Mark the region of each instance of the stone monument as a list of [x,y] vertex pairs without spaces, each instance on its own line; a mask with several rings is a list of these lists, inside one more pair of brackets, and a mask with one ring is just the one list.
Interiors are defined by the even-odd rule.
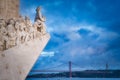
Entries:
[[43,17],[40,11],[41,8],[39,7],[37,7],[36,11],[35,22],[32,24],[29,18],[30,17],[25,16],[25,18],[21,16],[19,16],[19,0],[0,0],[0,80],[25,80],[26,77],[42,51],[47,43],[49,41],[50,37],[49,33],[47,33],[45,24],[44,22],[46,21],[45,17]]

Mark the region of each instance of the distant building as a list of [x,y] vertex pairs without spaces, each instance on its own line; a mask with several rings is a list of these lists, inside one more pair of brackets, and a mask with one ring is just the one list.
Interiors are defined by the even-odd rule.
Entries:
[[18,18],[19,16],[19,0],[0,0],[0,18],[6,19],[13,18]]

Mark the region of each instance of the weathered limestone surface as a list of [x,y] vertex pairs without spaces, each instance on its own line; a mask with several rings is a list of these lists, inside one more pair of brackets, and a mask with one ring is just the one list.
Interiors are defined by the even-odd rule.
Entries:
[[0,18],[6,19],[13,18],[18,18],[19,16],[19,0],[0,0]]
[[37,38],[33,40],[26,42],[18,46],[16,46],[7,50],[6,50],[2,52],[0,52],[0,80],[25,80],[26,77],[34,64],[41,52],[47,43],[50,37],[51,36],[47,33],[44,35],[40,37],[42,38]]

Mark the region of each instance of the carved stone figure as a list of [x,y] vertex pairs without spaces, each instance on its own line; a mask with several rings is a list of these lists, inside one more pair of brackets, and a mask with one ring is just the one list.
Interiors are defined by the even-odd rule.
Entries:
[[40,9],[41,11],[41,7],[37,7],[36,12],[35,21],[39,20],[43,22],[46,21],[45,17],[41,14]]
[[12,47],[15,46],[16,38],[16,33],[14,25],[15,25],[15,22],[12,18],[11,20],[10,18],[9,23],[6,28],[7,28],[8,41],[7,42],[6,47],[7,49]]
[[16,34],[16,45],[18,45],[22,42],[19,41],[21,40],[20,37],[21,37],[20,34],[20,22],[18,21],[17,20],[15,24]]
[[26,27],[24,23],[20,23],[20,39],[21,43],[24,43],[26,35],[25,29]]
[[6,50],[6,43],[8,39],[7,35],[7,31],[5,27],[5,20],[1,19],[0,22],[0,51],[4,50],[5,48]]
[[35,23],[34,24],[36,28],[37,26],[38,35],[41,34],[39,35],[44,34],[46,33],[46,27],[44,23],[46,20],[44,16],[42,16],[41,11],[40,13],[41,7],[37,7],[36,12]]
[[3,44],[0,40],[0,51],[1,51],[5,50],[3,48]]
[[31,22],[29,18],[29,17],[26,16],[25,18],[26,26],[25,31],[27,32],[26,36],[26,40],[24,41],[30,41],[28,40],[33,39],[33,28],[32,30],[33,27]]
[[41,38],[42,35],[46,34],[46,30],[45,26],[46,27],[44,23],[45,19],[46,18],[42,16],[40,10],[42,8],[38,7],[36,10],[36,15],[34,24],[32,24],[32,23],[29,18],[29,17],[26,16],[24,19],[21,15],[18,19],[14,19],[12,18],[7,20],[3,19],[0,19],[0,51],[4,51],[5,50],[13,47],[24,43],[28,41],[32,40],[36,38]]

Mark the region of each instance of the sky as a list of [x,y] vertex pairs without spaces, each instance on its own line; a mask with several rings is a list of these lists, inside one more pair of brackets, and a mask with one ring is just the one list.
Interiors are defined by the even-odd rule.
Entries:
[[41,6],[42,8],[41,12],[46,18],[46,22],[45,22],[47,29],[51,36],[51,38],[42,53],[39,57],[33,68],[33,70],[40,70],[49,69],[52,67],[54,67],[58,65],[62,65],[56,68],[57,69],[61,70],[62,69],[68,69],[68,63],[70,60],[73,64],[72,67],[75,71],[75,69],[81,70],[92,69],[105,69],[105,64],[107,63],[108,64],[110,69],[120,69],[120,0],[27,0],[20,0],[20,12],[22,16],[29,16],[32,22],[34,23],[35,11],[35,10],[37,6]]

